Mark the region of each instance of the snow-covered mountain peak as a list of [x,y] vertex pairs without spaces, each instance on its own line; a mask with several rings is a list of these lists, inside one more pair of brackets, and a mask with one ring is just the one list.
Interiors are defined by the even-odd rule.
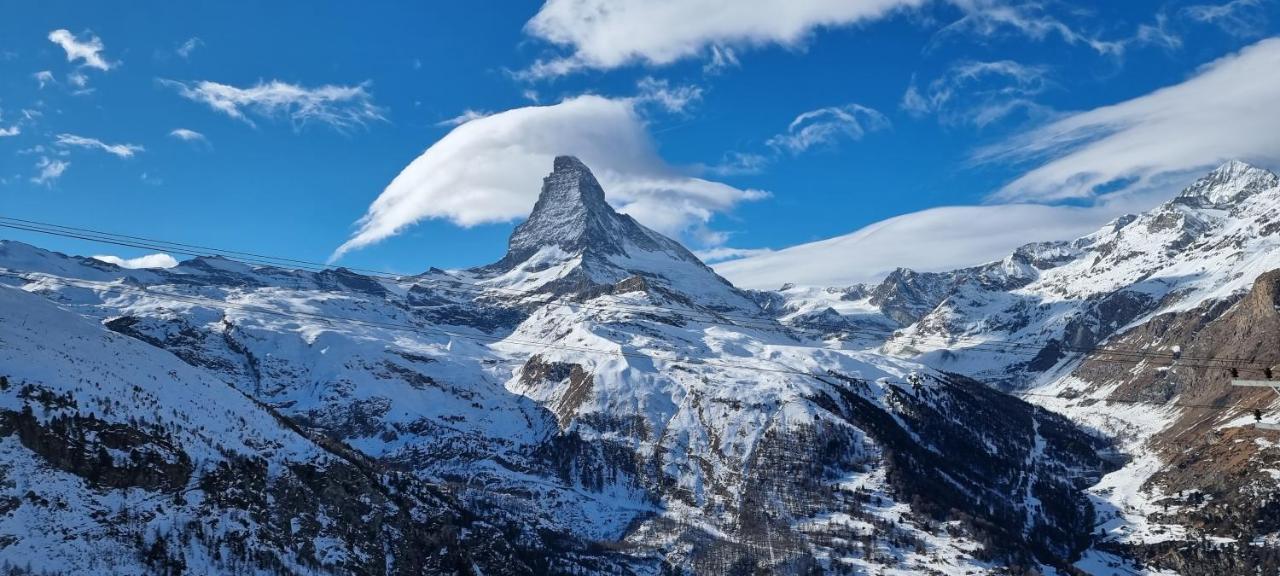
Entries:
[[1236,160],[1225,163],[1198,180],[1180,193],[1175,202],[1202,208],[1224,208],[1259,192],[1280,186],[1280,177],[1270,171]]
[[516,228],[509,240],[508,254],[497,266],[508,269],[514,265],[525,261],[542,249],[554,246],[569,254],[578,254],[589,250],[604,255],[626,255],[628,242],[646,250],[659,249],[660,243],[652,232],[645,229],[629,217],[618,213],[606,202],[603,189],[588,167],[573,156],[560,156],[555,159],[552,173],[544,178],[541,193],[528,219]]
[[748,298],[715,273],[680,243],[645,227],[629,216],[615,211],[605,200],[604,190],[586,165],[570,155],[555,158],[552,172],[544,179],[541,193],[528,219],[516,227],[510,239],[507,255],[496,263],[469,271],[483,286],[503,290],[517,289],[528,292],[560,292],[589,293],[636,290],[667,293],[664,297],[721,309],[731,308],[753,313],[759,308]]

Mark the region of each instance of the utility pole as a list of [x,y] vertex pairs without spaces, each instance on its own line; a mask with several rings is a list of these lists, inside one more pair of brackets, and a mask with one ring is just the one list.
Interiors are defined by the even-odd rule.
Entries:
[[[1237,369],[1232,368],[1231,373],[1232,379],[1230,384],[1234,387],[1253,387],[1270,388],[1280,397],[1280,381],[1272,379],[1272,369],[1269,367],[1264,369],[1265,380],[1260,380],[1238,379],[1239,373]],[[1262,411],[1259,409],[1255,409],[1253,414],[1255,419],[1254,426],[1255,428],[1267,430],[1280,430],[1280,423],[1268,422],[1262,421]]]

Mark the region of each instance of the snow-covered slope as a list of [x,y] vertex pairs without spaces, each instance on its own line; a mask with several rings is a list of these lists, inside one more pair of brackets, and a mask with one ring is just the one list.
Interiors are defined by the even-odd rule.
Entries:
[[[855,347],[829,346],[781,323],[752,296],[726,283],[684,248],[611,209],[587,168],[573,158],[559,158],[528,221],[513,234],[508,255],[489,267],[397,278],[367,277],[343,270],[306,271],[254,266],[219,258],[196,258],[169,270],[140,271],[0,242],[0,277],[11,297],[0,304],[10,331],[30,301],[97,339],[48,362],[72,373],[58,382],[17,365],[19,357],[58,348],[72,330],[26,330],[6,339],[0,374],[53,387],[52,399],[68,391],[85,407],[101,377],[96,359],[116,358],[131,369],[122,382],[155,378],[157,400],[109,392],[129,412],[164,418],[225,405],[224,441],[246,452],[199,448],[241,467],[255,465],[252,484],[224,476],[218,488],[245,496],[245,506],[274,518],[297,512],[279,503],[281,487],[302,483],[341,501],[372,503],[391,515],[377,534],[365,534],[369,510],[337,509],[314,525],[342,533],[315,545],[291,536],[265,540],[275,558],[341,548],[292,571],[715,573],[754,569],[795,574],[816,569],[894,573],[992,571],[1002,566],[1065,566],[1087,545],[1094,512],[1082,489],[1104,472],[1096,441],[1061,418],[974,382]],[[35,482],[50,457],[8,436],[8,449],[28,466],[9,475],[19,487]],[[60,551],[60,570],[95,573],[89,544]],[[209,549],[166,547],[171,561],[202,562]],[[141,559],[147,548],[122,539],[117,556]],[[266,441],[236,438],[294,437],[297,455]],[[167,433],[200,436],[202,422],[182,422]],[[356,475],[362,488],[338,490],[315,482],[344,482]],[[168,537],[198,539],[200,532],[183,523]],[[271,524],[273,531],[310,537],[313,532]],[[156,514],[186,514],[180,504],[164,505]],[[203,386],[189,398],[171,385]],[[74,523],[56,515],[49,526]],[[115,486],[101,497],[122,498]],[[343,472],[323,464],[336,458]]]
[[[1270,552],[1278,525],[1272,504],[1280,494],[1276,487],[1274,438],[1248,426],[1256,407],[1270,414],[1274,394],[1258,389],[1233,390],[1229,385],[1231,366],[1253,379],[1275,363],[1277,272],[1280,267],[1280,179],[1273,172],[1229,161],[1149,212],[1123,217],[1076,241],[1030,244],[991,264],[939,273],[896,272],[879,285],[837,289],[792,288],[757,296],[783,310],[809,310],[844,292],[866,295],[862,307],[833,308],[829,320],[844,322],[844,314],[880,314],[904,325],[897,330],[832,332],[849,345],[882,339],[880,351],[1012,389],[1116,441],[1126,463],[1089,490],[1101,517],[1102,544],[1079,564],[1086,570],[1196,574],[1273,572],[1280,567],[1280,556]],[[1139,568],[1107,554],[1118,552],[1143,561]]]
[[[896,320],[905,327],[886,338],[884,352],[1007,386],[1025,386],[1096,347],[1117,332],[1159,314],[1191,309],[1206,301],[1239,297],[1261,273],[1280,267],[1280,181],[1274,173],[1232,161],[1216,169],[1167,202],[1146,213],[1121,217],[1094,233],[1071,242],[1036,243],[1025,246],[1002,260],[981,266],[940,273],[915,273],[901,269],[868,292],[891,296],[868,300],[884,315]],[[805,298],[792,298],[788,305],[799,308],[808,305]]]
[[[494,570],[522,564],[515,548],[490,526],[476,525],[453,500],[435,488],[395,474],[375,472],[369,460],[337,442],[312,435],[204,369],[186,363],[165,350],[109,330],[100,323],[40,297],[9,286],[0,288],[0,450],[0,543],[0,563],[21,572],[85,574],[222,573],[376,573],[386,571],[452,572],[469,565]],[[439,552],[430,558],[419,557],[422,546]]]

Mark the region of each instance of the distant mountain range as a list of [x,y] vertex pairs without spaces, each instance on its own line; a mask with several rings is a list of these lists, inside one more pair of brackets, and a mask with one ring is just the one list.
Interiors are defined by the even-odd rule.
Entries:
[[19,573],[656,574],[1183,573],[1274,573],[1280,440],[1245,425],[1271,391],[1238,392],[1227,385],[1229,366],[1245,372],[1280,363],[1280,272],[1280,180],[1265,170],[1230,162],[1148,214],[1125,217],[1078,241],[1029,244],[999,262],[937,274],[899,270],[877,285],[740,291],[679,244],[612,210],[589,168],[572,157],[559,157],[529,218],[513,232],[505,258],[489,266],[400,277],[251,265],[218,257],[191,258],[170,269],[137,270],[0,240],[0,527],[0,565]]

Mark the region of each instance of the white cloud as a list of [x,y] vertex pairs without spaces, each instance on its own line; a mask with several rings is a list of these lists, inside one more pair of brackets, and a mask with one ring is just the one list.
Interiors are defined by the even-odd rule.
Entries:
[[636,97],[641,103],[654,103],[669,112],[676,113],[683,113],[694,103],[701,99],[703,91],[700,87],[690,85],[676,86],[672,87],[667,80],[661,80],[650,77],[644,77],[637,82],[638,93]]
[[1104,205],[1088,208],[1014,204],[1001,205],[940,207],[895,217],[869,225],[850,234],[720,263],[713,266],[716,271],[740,287],[760,289],[775,289],[787,282],[805,285],[840,286],[879,280],[897,267],[905,267],[920,271],[940,271],[984,263],[1002,258],[1018,247],[1029,242],[1072,239],[1094,231],[1110,219],[1131,209],[1134,205]]
[[569,49],[569,55],[538,62],[526,72],[531,77],[558,76],[581,69],[611,69],[635,63],[664,65],[684,58],[707,55],[722,68],[737,62],[734,50],[773,44],[797,47],[816,29],[840,26],[881,18],[900,8],[920,6],[925,0],[742,0],[735,2],[713,0],[548,0],[526,26],[527,33]]
[[67,81],[71,84],[79,88],[83,88],[87,86],[88,82],[88,77],[80,72],[72,72],[67,75]]
[[1233,158],[1265,165],[1280,164],[1280,94],[1280,37],[1260,42],[1201,67],[1198,73],[1185,81],[1124,102],[1066,116],[977,153],[978,162],[1039,160],[1043,162],[1003,187],[993,198],[997,200],[1049,201],[1096,196],[1101,188],[1123,186],[1128,190],[1138,190],[1158,184],[1161,180],[1212,167]]
[[169,136],[186,142],[209,143],[205,135],[197,131],[185,128],[176,128],[169,133]]
[[151,268],[171,268],[178,265],[178,261],[170,255],[165,253],[156,253],[127,259],[112,255],[95,255],[91,258],[101,261],[110,263],[121,267],[130,269]]
[[718,163],[705,168],[708,173],[723,176],[760,173],[773,161],[772,157],[761,154],[732,151],[724,154],[722,160]]
[[723,261],[740,259],[772,253],[772,249],[745,249],[722,246],[694,252],[696,256],[705,263],[714,263]]
[[188,59],[193,52],[205,43],[198,37],[192,37],[185,41],[175,49],[176,54],[184,59]]
[[702,67],[705,74],[718,74],[732,68],[737,68],[741,65],[733,48],[712,45],[710,49],[710,57],[707,63]]
[[483,118],[490,115],[489,112],[466,109],[460,115],[437,122],[437,126],[457,126],[473,120]]
[[1274,0],[1233,0],[1219,5],[1196,5],[1184,7],[1181,14],[1195,21],[1218,26],[1226,32],[1238,37],[1255,37],[1264,34],[1269,21],[1267,8],[1263,5],[1274,2]]
[[0,126],[0,137],[10,137],[19,135],[22,131],[18,125],[13,125],[7,128]]
[[411,163],[385,188],[358,223],[358,230],[334,253],[334,257],[388,238],[423,219],[444,219],[462,226],[508,221],[527,216],[539,192],[541,179],[548,173],[555,155],[574,154],[590,166],[603,185],[611,203],[647,225],[671,235],[690,234],[711,240],[718,236],[706,229],[708,219],[740,202],[764,197],[765,193],[755,190],[741,190],[724,184],[685,175],[659,158],[633,99],[586,95],[575,97],[553,105],[524,107],[501,112],[460,124]]
[[917,87],[914,77],[899,105],[912,116],[936,115],[941,123],[950,125],[969,124],[981,127],[1002,119],[1019,110],[1035,113],[1045,111],[1044,107],[1036,103],[1032,98],[1045,90],[1048,85],[1047,68],[1027,65],[1008,60],[986,62],[972,61],[958,63],[923,88]]
[[37,184],[50,185],[62,176],[66,169],[70,166],[70,162],[57,159],[52,159],[42,156],[36,164],[36,167],[39,171],[37,175],[31,178],[31,181]]
[[857,140],[863,137],[866,133],[890,127],[888,119],[878,111],[858,104],[851,104],[842,106],[828,107],[805,112],[797,116],[789,125],[786,132],[771,138],[765,143],[772,148],[798,154],[816,146],[833,144],[843,138]]
[[131,144],[108,144],[98,139],[63,133],[56,136],[55,143],[61,146],[76,147],[100,150],[121,158],[131,158],[137,153],[145,150],[142,146]]
[[37,81],[41,90],[47,85],[55,82],[55,80],[52,72],[48,70],[47,70],[37,72],[32,75]]
[[104,59],[101,54],[105,47],[99,37],[87,33],[87,39],[82,41],[66,29],[58,29],[49,33],[48,39],[62,47],[66,53],[68,62],[82,61],[82,65],[104,71],[110,70],[115,64]]
[[1044,4],[1037,2],[1010,2],[1006,0],[949,0],[964,13],[963,17],[940,30],[936,38],[943,39],[959,33],[988,37],[1010,33],[1041,41],[1055,35],[1070,45],[1083,45],[1089,47],[1099,54],[1117,56],[1123,54],[1127,43],[1123,40],[1104,40],[1094,35],[1082,32],[1049,13]]
[[1131,41],[1138,44],[1147,44],[1161,47],[1169,51],[1173,51],[1182,47],[1182,38],[1177,34],[1169,30],[1168,17],[1163,12],[1156,14],[1154,24],[1140,24],[1135,36]]
[[161,84],[175,88],[182,97],[204,104],[235,119],[254,125],[250,115],[268,118],[288,118],[297,128],[316,121],[341,130],[362,126],[371,121],[384,120],[381,109],[374,105],[366,83],[351,86],[327,85],[310,88],[277,80],[261,82],[246,89],[210,81],[201,81],[190,84],[178,81],[161,79]]

